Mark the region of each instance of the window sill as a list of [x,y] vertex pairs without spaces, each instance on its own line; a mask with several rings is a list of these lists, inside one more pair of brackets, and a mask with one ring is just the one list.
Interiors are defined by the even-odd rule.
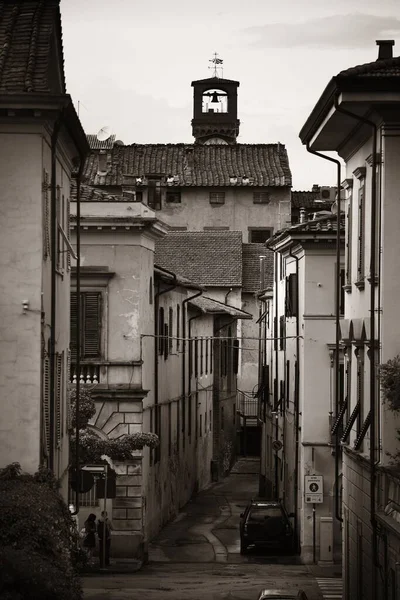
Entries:
[[365,280],[363,279],[357,281],[353,284],[361,291],[364,290],[365,286]]
[[343,286],[343,290],[347,293],[351,293],[352,291],[352,286],[351,284],[347,284]]

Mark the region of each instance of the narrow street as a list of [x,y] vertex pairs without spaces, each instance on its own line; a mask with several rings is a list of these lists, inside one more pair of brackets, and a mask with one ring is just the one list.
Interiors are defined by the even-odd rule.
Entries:
[[253,551],[245,556],[240,555],[239,544],[239,516],[249,499],[258,495],[258,460],[241,458],[235,466],[230,476],[220,483],[214,484],[199,494],[185,506],[176,519],[164,528],[149,547],[149,563],[136,573],[85,577],[83,581],[86,599],[97,600],[137,599],[150,600],[161,598],[168,600],[189,598],[193,600],[241,600],[256,599],[261,588],[303,589],[307,594],[309,600],[322,600],[316,577],[333,577],[333,568],[330,573],[311,569],[301,564],[297,556],[273,555]]

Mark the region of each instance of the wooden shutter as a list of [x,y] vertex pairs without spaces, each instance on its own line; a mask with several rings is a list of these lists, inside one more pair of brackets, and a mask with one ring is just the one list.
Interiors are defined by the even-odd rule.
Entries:
[[50,362],[48,357],[46,357],[43,362],[43,378],[42,401],[42,406],[43,446],[46,456],[48,456],[50,452]]
[[56,383],[55,406],[55,442],[57,447],[59,447],[61,442],[62,428],[62,404],[63,382],[63,376],[64,368],[63,370],[64,352],[56,354]]
[[346,284],[351,286],[351,282],[352,272],[351,274],[352,266],[352,197],[350,197],[349,202],[347,214],[347,226],[346,245],[346,249],[347,253],[346,258]]
[[297,274],[293,273],[287,277],[286,282],[286,316],[291,317],[296,317],[298,314],[298,289]]
[[[69,241],[70,241],[70,198],[67,198],[66,215],[66,234]],[[71,271],[71,256],[69,248],[67,248],[67,271]]]
[[164,308],[160,306],[159,310],[158,329],[158,351],[160,355],[164,354]]
[[239,340],[234,338],[233,343],[233,372],[234,374],[238,374],[239,366]]
[[81,294],[83,307],[81,323],[82,335],[82,358],[87,359],[100,357],[101,329],[101,292],[84,292]]
[[42,190],[42,200],[43,222],[43,258],[46,260],[50,255],[50,215],[49,192],[49,176],[47,171],[43,169]]
[[74,363],[77,357],[77,343],[76,339],[77,331],[77,292],[71,292],[70,303],[70,347],[71,359]]
[[358,245],[357,268],[357,278],[359,281],[363,279],[364,275],[364,245],[365,223],[365,217],[364,196],[365,188],[363,184],[359,189],[358,198]]

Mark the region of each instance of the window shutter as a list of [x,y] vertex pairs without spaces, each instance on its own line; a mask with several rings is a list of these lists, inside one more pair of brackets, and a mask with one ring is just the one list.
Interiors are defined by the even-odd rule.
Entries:
[[[71,427],[71,411],[69,399],[69,394],[67,394],[66,397],[66,430],[69,431]],[[67,355],[67,374],[65,380],[68,383],[72,382],[71,371],[71,352],[72,351],[68,350]]]
[[297,274],[293,273],[289,274],[287,282],[288,283],[287,292],[287,317],[296,317],[298,314],[298,287]]
[[76,342],[77,328],[77,292],[71,292],[70,303],[70,346],[71,360],[75,363],[77,356],[77,346]]
[[239,340],[234,338],[233,343],[233,370],[234,374],[238,375],[239,365]]
[[363,184],[359,190],[358,198],[359,202],[358,203],[358,241],[358,263],[357,267],[358,273],[358,280],[362,279],[364,275],[364,233],[365,225],[364,194],[365,188]]
[[159,310],[158,329],[158,351],[160,355],[164,355],[164,308],[160,306]]
[[50,363],[49,358],[45,358],[43,362],[43,388],[42,413],[43,435],[43,445],[46,456],[48,456],[50,452]]
[[87,359],[100,357],[101,325],[101,292],[85,292],[81,295],[83,296],[82,327],[83,336],[82,343],[82,358]]
[[346,260],[346,284],[351,285],[352,251],[352,199],[350,196],[347,214],[347,224],[346,247],[347,253]]
[[[70,241],[70,198],[67,198],[67,204],[66,209],[67,213],[66,218],[66,233],[68,241]],[[71,269],[71,256],[70,251],[67,247],[67,270],[70,271]]]
[[42,192],[42,205],[43,217],[43,258],[46,260],[50,255],[50,215],[49,192],[49,176],[47,171],[43,169]]
[[64,353],[56,353],[56,401],[55,412],[56,442],[56,446],[59,447],[61,442],[62,426],[62,417],[61,412],[62,402],[63,380],[63,367]]

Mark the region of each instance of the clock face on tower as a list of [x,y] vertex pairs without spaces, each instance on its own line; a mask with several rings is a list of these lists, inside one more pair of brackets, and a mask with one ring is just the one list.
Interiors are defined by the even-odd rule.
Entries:
[[205,145],[210,145],[214,144],[221,145],[228,145],[228,142],[221,138],[217,137],[211,137],[204,142]]

